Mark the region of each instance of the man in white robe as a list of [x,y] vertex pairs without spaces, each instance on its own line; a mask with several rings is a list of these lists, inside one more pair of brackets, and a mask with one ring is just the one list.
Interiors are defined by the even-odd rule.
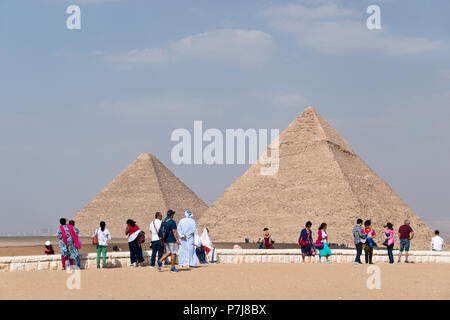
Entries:
[[217,261],[217,251],[214,245],[210,239],[208,232],[208,229],[205,227],[201,236],[201,242],[203,247],[206,248],[208,260],[211,263],[216,263]]
[[182,267],[192,267],[197,266],[198,262],[199,262],[195,251],[195,234],[197,233],[196,224],[193,218],[193,213],[188,210],[185,213],[185,217],[179,221],[177,230],[181,243],[179,251],[179,265]]

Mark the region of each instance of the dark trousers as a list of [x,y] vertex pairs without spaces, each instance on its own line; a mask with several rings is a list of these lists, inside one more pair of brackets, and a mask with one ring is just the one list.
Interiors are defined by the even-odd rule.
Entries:
[[392,244],[388,246],[387,247],[389,259],[389,263],[392,263],[390,264],[394,263],[393,251],[394,245],[395,244]]
[[357,244],[356,245],[356,255],[355,262],[361,263],[360,257],[362,253],[362,251],[363,243],[359,243]]
[[372,263],[373,251],[373,247],[370,247],[366,242],[365,249],[365,260],[366,264],[371,263]]
[[130,242],[128,242],[129,246],[130,254],[131,265],[132,264],[136,262],[140,263],[144,261],[144,258],[143,258],[141,245],[139,243],[139,237],[137,237],[134,241]]
[[156,254],[158,254],[158,260],[160,260],[163,254],[164,249],[162,245],[160,240],[156,240],[158,241],[152,241],[151,243],[152,253],[151,257],[151,261],[150,265],[154,267],[155,266]]
[[204,247],[199,247],[201,248],[196,248],[196,254],[201,264],[205,264],[207,263],[206,258],[206,253],[204,249],[202,248]]

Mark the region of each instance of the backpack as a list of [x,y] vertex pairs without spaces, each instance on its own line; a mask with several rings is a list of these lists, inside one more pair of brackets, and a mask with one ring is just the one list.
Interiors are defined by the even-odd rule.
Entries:
[[145,232],[141,230],[139,237],[138,235],[139,239],[138,241],[139,243],[140,244],[141,244],[145,242]]
[[171,231],[168,227],[167,222],[171,220],[171,218],[165,218],[163,222],[162,222],[160,227],[158,231],[158,237],[162,240],[164,241],[169,235]]

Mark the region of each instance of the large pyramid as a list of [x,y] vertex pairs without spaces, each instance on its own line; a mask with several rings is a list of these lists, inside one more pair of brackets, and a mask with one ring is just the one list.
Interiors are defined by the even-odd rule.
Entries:
[[197,219],[207,209],[207,205],[201,200],[181,181],[152,154],[141,154],[132,164],[121,173],[99,193],[73,218],[80,231],[80,236],[91,236],[101,220],[105,221],[113,237],[120,238],[125,238],[124,232],[126,225],[126,219],[134,219],[142,229],[147,232],[150,223],[154,218],[155,212],[160,211],[165,218],[168,208],[176,211],[175,219],[178,220],[184,216],[184,210],[192,210]]
[[381,247],[383,225],[389,221],[393,223],[396,232],[406,218],[410,220],[416,235],[412,245],[413,249],[428,249],[432,231],[387,184],[383,181],[357,156],[348,143],[315,109],[309,107],[279,135],[279,171],[274,175],[260,175],[261,165],[257,162],[252,166],[226,190],[203,215],[198,224],[209,228],[213,241],[242,242],[246,237],[253,241],[261,237],[263,228],[269,226],[275,241],[288,243],[297,242],[300,231],[309,219],[313,222],[314,238],[317,238],[317,229],[320,223],[324,222],[328,224],[329,242],[334,243],[353,245],[352,229],[357,218],[370,219],[379,235],[377,241]]

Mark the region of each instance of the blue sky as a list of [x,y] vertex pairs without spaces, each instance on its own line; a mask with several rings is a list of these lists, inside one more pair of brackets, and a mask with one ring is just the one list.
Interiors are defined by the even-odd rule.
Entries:
[[[39,0],[33,1],[3,0],[0,4],[0,218],[0,232],[27,231],[54,224],[60,216],[71,217],[142,152],[152,152],[204,200],[210,205],[238,177],[247,169],[248,165],[209,166],[204,165],[176,166],[170,162],[171,132],[178,128],[192,129],[194,120],[202,120],[205,128],[284,128],[308,105],[314,106],[347,140],[364,161],[402,197],[430,226],[450,229],[447,200],[449,196],[450,121],[450,2],[444,0],[424,1],[225,1]],[[72,3],[81,7],[81,30],[68,30],[66,9]],[[377,3],[381,9],[381,30],[368,30],[366,8]]]

